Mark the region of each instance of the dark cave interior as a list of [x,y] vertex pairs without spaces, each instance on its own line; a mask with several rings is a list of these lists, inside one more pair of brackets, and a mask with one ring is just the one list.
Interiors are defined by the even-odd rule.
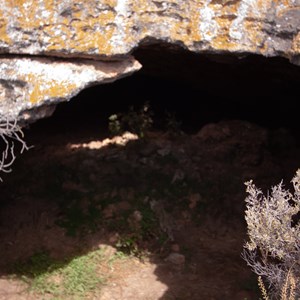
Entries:
[[298,114],[297,105],[300,80],[300,68],[290,63],[286,58],[268,58],[252,55],[241,58],[225,55],[194,54],[180,49],[174,49],[162,46],[140,48],[132,54],[143,66],[140,71],[131,76],[112,83],[91,87],[81,92],[69,102],[58,105],[55,112],[51,118],[41,120],[30,126],[30,128],[50,132],[79,130],[83,128],[88,131],[106,127],[111,114],[127,111],[129,106],[139,107],[148,101],[155,117],[155,124],[159,128],[167,112],[173,113],[182,124],[182,129],[188,133],[195,133],[205,124],[222,120],[231,119],[247,120],[268,128],[287,128],[298,136]]

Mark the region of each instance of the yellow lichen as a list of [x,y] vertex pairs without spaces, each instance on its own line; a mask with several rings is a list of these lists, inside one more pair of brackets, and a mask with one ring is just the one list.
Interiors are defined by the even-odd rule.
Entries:
[[201,36],[199,30],[199,21],[200,23],[199,17],[200,19],[199,12],[199,6],[197,5],[191,5],[190,19],[190,23],[188,25],[187,30],[192,41],[199,41],[201,40]]
[[0,41],[5,43],[7,44],[11,44],[12,41],[10,37],[8,36],[7,31],[7,25],[5,19],[1,13],[1,9],[0,12]]
[[46,79],[42,76],[38,76],[35,74],[28,74],[22,79],[32,84],[31,90],[29,90],[28,99],[30,103],[35,104],[41,102],[46,100],[44,99],[57,98],[64,98],[70,95],[76,90],[77,86],[75,83],[67,82],[68,81],[63,82],[59,81]]
[[18,7],[19,12],[18,16],[16,20],[16,21],[24,31],[26,30],[30,30],[35,27],[36,27],[37,23],[36,25],[37,20],[40,16],[38,12],[38,6],[34,0],[18,0],[17,9]]
[[[234,25],[236,19],[240,13],[239,9],[245,1],[216,0],[212,1],[196,0],[175,0],[161,1],[161,5],[157,5],[153,1],[145,0],[127,0],[126,5],[131,14],[126,17],[126,6],[124,17],[122,10],[118,16],[118,0],[102,0],[98,3],[91,1],[69,1],[64,9],[70,9],[71,15],[62,13],[58,0],[4,0],[5,13],[0,10],[0,41],[13,46],[13,39],[9,34],[6,27],[16,24],[23,29],[19,34],[20,43],[28,40],[32,32],[39,32],[36,36],[38,42],[43,43],[43,52],[58,52],[85,53],[111,55],[120,50],[116,47],[137,44],[147,36],[152,36],[156,38],[166,38],[171,41],[181,41],[188,47],[201,40],[208,40],[211,47],[217,50],[236,50],[246,46],[248,51],[257,51],[257,46],[263,51],[263,40],[262,25],[260,21],[274,4],[278,9],[277,14],[281,14],[283,10],[291,7],[291,0],[259,0],[246,7],[246,15],[241,17],[241,24]],[[236,31],[241,31],[245,45],[242,40],[232,38],[230,32],[233,25],[237,26]],[[211,12],[211,24],[206,20],[201,20],[201,11],[205,7]],[[207,23],[207,30],[201,31],[200,25]],[[299,42],[295,41],[293,47],[299,51]],[[97,5],[101,5],[101,10],[96,10]],[[5,15],[11,11],[10,19]],[[140,29],[135,31],[134,27]],[[207,38],[203,35],[207,34]]]
[[117,0],[102,0],[102,3],[111,7],[115,7],[117,4]]
[[222,6],[218,3],[208,5],[212,10],[216,12],[215,20],[218,25],[218,32],[215,37],[211,41],[211,45],[215,48],[222,51],[225,50],[234,50],[238,48],[239,44],[234,41],[230,36],[230,29],[233,23],[237,16],[237,12],[240,4],[240,2],[236,1],[225,2]]
[[294,37],[292,45],[291,50],[293,53],[299,53],[300,51],[300,32]]
[[[108,54],[111,50],[111,46],[109,42],[113,34],[114,28],[108,25],[109,23],[113,22],[114,16],[113,12],[107,12],[102,14],[97,18],[91,18],[85,19],[77,13],[77,17],[71,23],[69,26],[56,25],[45,28],[45,32],[50,36],[47,48],[48,51],[56,51],[72,49],[73,52],[79,52],[83,53],[92,50],[96,50],[98,54]],[[104,30],[95,30],[96,27],[100,27]]]
[[[34,0],[6,0],[6,4],[7,10],[14,9],[19,12],[13,16],[13,22],[26,31],[30,32],[36,30],[38,26],[42,25],[41,36],[47,37],[42,41],[45,45],[44,52],[51,51],[60,51],[87,52],[93,48],[99,54],[109,54],[111,50],[110,40],[113,34],[114,27],[109,25],[114,22],[115,15],[113,10],[104,10],[98,15],[94,16],[92,9],[94,6],[86,2],[84,9],[80,9],[75,2],[71,4],[72,12],[71,18],[65,17],[59,14],[58,9],[58,2],[54,0],[45,0],[41,3]],[[12,41],[6,31],[6,18],[2,15],[0,7],[0,39],[5,42]],[[112,7],[116,4],[117,0],[104,0],[101,4]],[[22,39],[28,39],[25,33],[23,33]],[[42,11],[44,16],[40,16]]]

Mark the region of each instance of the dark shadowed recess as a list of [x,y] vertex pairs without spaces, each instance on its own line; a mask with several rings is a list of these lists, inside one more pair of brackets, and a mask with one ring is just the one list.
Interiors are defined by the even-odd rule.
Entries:
[[[252,178],[259,187],[266,188],[282,179],[288,183],[299,165],[299,151],[287,130],[298,136],[298,114],[297,105],[300,76],[300,68],[281,58],[266,58],[251,55],[239,58],[226,55],[200,55],[160,45],[140,48],[131,54],[143,64],[143,69],[130,77],[108,84],[92,87],[83,91],[69,102],[58,105],[53,116],[30,125],[26,133],[26,141],[35,147],[16,160],[11,174],[6,174],[1,190],[0,239],[2,243],[0,250],[0,275],[12,275],[11,263],[30,257],[41,249],[67,262],[70,255],[86,253],[102,244],[116,246],[115,233],[125,234],[131,230],[131,214],[137,211],[144,212],[143,219],[148,221],[140,247],[151,252],[151,259],[156,266],[155,273],[157,280],[167,285],[167,290],[160,300],[188,299],[192,300],[211,299],[221,300],[259,299],[256,280],[240,257],[245,231],[243,212],[245,193],[244,181]],[[208,123],[234,119],[245,120],[274,130],[274,136],[266,143],[265,131],[244,122],[224,122],[216,126],[208,126],[197,136],[179,136],[175,139],[155,132],[149,141],[132,141],[125,147],[103,147],[99,149],[80,148],[71,150],[66,144],[96,140],[106,137],[108,118],[111,114],[126,111],[130,105],[138,107],[148,101],[153,110],[157,129],[164,129],[165,112],[174,112],[187,133],[195,133]],[[184,269],[179,271],[166,263],[165,259],[174,248],[164,242],[165,237],[156,233],[162,222],[153,217],[148,201],[149,196],[162,201],[181,227],[175,230],[175,241],[185,260]],[[68,229],[80,233],[81,225],[86,233],[73,238],[67,235]],[[227,126],[233,134],[222,133],[220,126]],[[128,209],[121,210],[120,202],[127,203]]]
[[222,120],[231,119],[247,120],[269,128],[278,128],[285,127],[297,134],[298,121],[299,115],[297,108],[300,82],[300,67],[291,64],[286,58],[267,58],[254,55],[242,56],[201,54],[196,54],[179,49],[162,46],[142,47],[132,53],[134,57],[140,61],[143,67],[140,71],[131,76],[112,83],[91,87],[81,92],[69,102],[58,105],[55,114],[49,119],[39,121],[31,127],[39,126],[43,131],[45,125],[49,131],[75,130],[79,129],[96,130],[107,125],[107,119],[111,114],[127,110],[130,105],[138,107],[148,101],[156,116],[156,126],[160,127],[167,112],[173,112],[182,123],[183,130],[190,133],[196,132],[205,124]]

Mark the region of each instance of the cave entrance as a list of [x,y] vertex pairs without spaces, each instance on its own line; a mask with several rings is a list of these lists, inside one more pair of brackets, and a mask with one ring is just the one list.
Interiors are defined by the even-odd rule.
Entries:
[[[138,299],[259,299],[259,292],[255,277],[240,256],[247,235],[244,217],[245,181],[253,179],[259,188],[268,189],[282,180],[287,185],[300,165],[297,100],[300,69],[283,59],[269,59],[253,56],[242,58],[227,56],[195,55],[181,50],[162,47],[144,47],[132,53],[145,66],[139,73],[115,82],[86,89],[68,103],[59,104],[52,117],[35,122],[26,132],[26,140],[35,147],[19,157],[13,167],[13,172],[5,175],[1,190],[0,237],[2,244],[0,248],[0,271],[10,296],[22,294],[5,277],[15,273],[14,265],[21,266],[21,276],[33,281],[36,270],[43,276],[37,285],[41,288],[28,298],[40,299],[42,294],[65,297],[64,286],[56,287],[63,280],[68,283],[69,264],[75,256],[94,266],[84,284],[80,283],[80,297],[103,299],[123,299],[125,294]],[[108,133],[108,118],[113,114],[127,111],[130,106],[138,108],[148,101],[153,112],[154,134],[144,139],[131,138],[126,144]],[[170,136],[165,133],[166,112],[174,113],[185,134]],[[86,283],[96,277],[107,281],[107,286],[96,286],[93,290],[85,291]],[[83,269],[79,275],[72,276],[80,279],[87,272]]]
[[[118,112],[126,112],[130,106],[139,107],[148,102],[153,111],[155,120],[154,127],[162,129],[164,119],[168,113],[173,114],[182,124],[182,129],[188,133],[195,133],[204,125],[208,123],[231,119],[246,120],[268,128],[287,128],[297,135],[298,119],[297,103],[300,80],[300,68],[289,63],[285,58],[268,58],[252,55],[240,58],[227,55],[198,55],[183,50],[170,48],[166,46],[158,46],[156,47],[141,47],[132,54],[143,64],[142,70],[129,77],[117,81],[113,83],[91,87],[81,92],[69,102],[58,105],[55,114],[49,119],[40,121],[32,127],[45,126],[49,123],[50,130],[63,123],[59,130],[78,127],[92,130],[98,128],[107,126],[109,116]],[[55,120],[61,120],[58,124]]]

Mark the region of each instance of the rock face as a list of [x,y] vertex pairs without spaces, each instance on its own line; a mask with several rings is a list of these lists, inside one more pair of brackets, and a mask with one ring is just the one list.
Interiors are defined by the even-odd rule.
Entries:
[[[140,64],[132,58],[117,62],[105,62],[79,59],[73,62],[48,58],[25,58],[4,58],[0,60],[0,114],[13,118],[19,115],[19,120],[26,121],[33,121],[53,113],[54,104],[63,100],[67,100],[74,96],[81,90],[86,87],[100,82],[104,83],[111,82],[117,79],[130,74],[140,68]],[[39,107],[43,105],[43,109],[35,110],[33,114],[30,110],[34,107]]]
[[161,40],[181,45],[192,51],[205,51],[239,53],[255,53],[265,55],[281,55],[293,58],[299,56],[300,44],[300,0],[294,0],[151,0],[112,0],[78,1],[63,0],[59,1],[51,0],[25,0],[11,1],[5,0],[0,9],[1,30],[0,35],[0,52],[5,53],[86,57],[111,57],[127,54],[142,42],[154,40]]
[[[115,71],[116,63],[112,63],[113,60],[122,60],[121,67],[110,79],[125,75],[139,69],[138,64],[127,58],[132,51],[141,45],[165,42],[184,48],[197,53],[232,54],[242,57],[250,53],[266,56],[280,56],[288,58],[291,62],[300,65],[300,0],[137,0],[100,0],[90,1],[60,0],[19,0],[15,1],[3,0],[0,9],[0,53],[7,55],[0,60],[0,113],[6,114],[3,103],[8,103],[7,94],[10,98],[10,104],[17,103],[18,108],[11,109],[16,112],[47,102],[69,99],[81,89],[88,85],[107,81],[108,77],[97,74],[107,73],[110,64]],[[100,64],[90,61],[76,61],[78,59],[108,60],[106,64]],[[64,57],[71,60],[64,63]],[[48,60],[38,58],[48,56]],[[53,57],[60,57],[58,61]],[[74,80],[74,73],[78,74]]]

